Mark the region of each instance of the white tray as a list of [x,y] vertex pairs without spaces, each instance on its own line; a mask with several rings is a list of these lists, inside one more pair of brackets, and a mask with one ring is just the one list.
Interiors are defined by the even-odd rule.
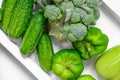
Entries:
[[113,0],[115,1],[111,0],[101,0],[102,3],[105,9],[106,8],[119,22],[120,20],[120,5],[118,0]]
[[[39,66],[36,54],[35,55],[35,51],[31,56],[26,58],[22,56],[19,50],[19,49],[18,45],[19,40],[13,40],[11,41],[8,36],[1,31],[3,30],[0,30],[0,42],[14,57],[28,69],[38,80],[59,80],[52,72],[49,74],[47,74],[43,71],[42,70]],[[120,44],[120,35],[119,37],[120,31],[120,25],[118,21],[112,16],[111,15],[106,9],[103,8],[105,7],[100,7],[101,16],[99,20],[97,21],[96,26],[100,28],[103,32],[104,33],[108,35],[109,39],[108,49],[116,45]],[[95,61],[96,57],[93,57],[92,59],[85,61],[83,61],[84,63],[85,68],[82,74],[91,74],[94,78],[95,76],[96,80],[104,80],[99,76],[98,76],[95,70]],[[54,52],[56,52],[61,49],[66,48],[71,48],[71,44],[68,42],[60,43],[54,39],[52,40],[53,42]],[[18,43],[18,44],[17,44],[14,43]]]

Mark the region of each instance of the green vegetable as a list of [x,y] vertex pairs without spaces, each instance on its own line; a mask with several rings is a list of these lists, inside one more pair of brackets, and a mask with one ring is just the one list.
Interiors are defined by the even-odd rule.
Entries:
[[53,56],[52,67],[53,72],[63,80],[72,80],[78,77],[79,77],[79,76],[82,72],[84,68],[82,61],[82,59],[81,59],[79,54],[76,50],[72,49],[64,49],[59,51]]
[[82,75],[78,78],[76,79],[79,80],[97,80],[94,78],[90,75]]
[[2,12],[0,8],[0,23],[2,20]]
[[35,2],[39,5],[40,9],[44,10],[46,8],[44,7],[50,4],[53,3],[53,0],[35,0]]
[[62,16],[61,12],[59,8],[53,5],[48,5],[45,7],[45,11],[44,15],[47,19],[48,18],[53,21],[60,19]]
[[78,50],[83,59],[90,59],[92,57],[105,51],[108,45],[108,40],[109,42],[107,35],[103,34],[101,30],[99,28],[95,27],[91,27],[87,29],[89,30],[88,31],[87,34],[83,40],[81,41],[73,42],[73,44],[74,48]]
[[80,6],[86,2],[88,0],[73,0],[74,5],[79,7]]
[[53,50],[52,42],[49,35],[47,33],[43,33],[43,35],[41,37],[37,47],[37,53],[39,61],[41,67],[45,72],[49,72],[52,68],[52,58],[54,53]]
[[106,79],[104,80],[120,80],[120,71],[119,73],[120,69],[120,45],[117,45],[111,48],[105,52],[102,54],[104,55],[102,55],[97,59],[96,64],[96,70],[98,74],[104,78]]
[[86,4],[91,8],[95,8],[99,6],[100,1],[98,0],[86,0]]
[[71,13],[72,13],[70,19],[71,22],[74,23],[80,22],[82,17],[84,17],[84,16],[86,13],[87,12],[82,9],[78,8],[74,8]]
[[16,4],[17,0],[3,0],[2,5],[2,12],[3,18],[2,27],[3,31],[7,33],[7,28],[8,30],[10,20],[13,13],[13,10]]
[[100,15],[100,13],[98,9],[95,9],[94,16],[95,14],[95,19],[99,19]]
[[55,3],[60,3],[64,1],[65,0],[54,0]]
[[84,25],[80,23],[76,23],[78,24],[73,24],[64,26],[64,32],[67,32],[67,35],[66,36],[68,40],[74,42],[78,40],[81,41],[79,40],[83,40],[87,33],[87,27]]
[[[48,19],[49,27],[48,26],[49,30],[49,35],[54,37],[58,39],[59,41],[70,40],[72,42],[72,39],[70,39],[65,35],[68,34],[69,34],[67,30],[66,33],[63,28],[65,27],[63,26],[70,25],[75,24],[73,25],[80,23],[86,26],[87,27],[92,26],[90,25],[95,25],[96,21],[99,19],[100,15],[100,13],[98,9],[99,5],[99,0],[52,0],[54,1],[50,1],[52,2],[46,5],[44,5],[44,7],[43,11],[45,12],[44,14],[47,19]],[[80,41],[79,38],[78,39],[74,39],[73,41],[76,40],[76,41]],[[76,31],[73,29],[77,29],[75,28],[70,30]],[[45,0],[40,0],[43,1]],[[82,36],[84,36],[83,34]],[[38,2],[39,4],[39,1]]]
[[28,28],[26,32],[20,45],[20,50],[22,53],[22,54],[26,55],[27,54],[31,54],[36,47],[37,44],[42,34],[44,28],[45,22],[45,17],[43,16],[43,12],[38,12],[34,14],[31,20]]
[[51,22],[49,21],[51,23],[51,27],[57,26],[57,28],[52,28],[50,32],[48,33],[52,36],[53,36],[61,41],[65,41],[63,40],[67,39],[72,42],[79,41],[83,39],[87,33],[87,27],[84,25],[80,23],[72,24],[69,25],[69,24],[64,25],[61,29],[58,24],[60,23],[57,23]]
[[28,26],[28,25],[32,12],[34,0],[17,0],[17,2],[13,11],[12,12],[11,20],[9,22],[9,28],[7,30],[8,35],[13,38],[18,38],[22,36],[26,30]]
[[60,8],[62,12],[66,12],[67,9],[73,9],[74,7],[74,6],[72,2],[73,1],[70,1],[66,2],[62,2],[59,7]]

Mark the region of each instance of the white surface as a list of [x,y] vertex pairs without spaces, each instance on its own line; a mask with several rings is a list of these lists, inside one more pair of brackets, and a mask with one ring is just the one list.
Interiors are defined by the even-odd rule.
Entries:
[[27,72],[29,71],[25,69],[12,55],[0,44],[0,80],[38,80],[31,74],[29,73],[31,72]]
[[[0,47],[0,80],[37,80],[31,75],[33,74],[29,74],[29,72],[19,63],[18,62],[14,57],[10,55],[10,53],[5,50],[1,45]],[[109,13],[102,7],[100,9],[101,13],[101,17],[100,18],[97,22],[96,24],[97,24],[96,26],[100,28],[103,32],[103,33],[107,34],[109,38],[109,42],[108,49],[116,45],[120,44],[120,35],[119,37],[120,31],[120,23]],[[98,76],[95,71],[95,57],[93,58],[92,59],[88,61],[84,61],[85,68],[83,74],[89,74],[94,75],[92,76],[96,78],[96,80],[104,80]],[[69,45],[69,49],[70,48],[69,43],[66,43],[61,44],[54,40],[53,39],[54,43],[53,44],[55,52],[61,49],[62,48],[68,48]],[[30,56],[31,59],[36,63],[37,63],[36,57],[34,53],[33,55]],[[59,80],[53,75],[51,75],[54,80]],[[114,2],[116,0],[112,1]],[[112,2],[111,0],[110,2]],[[69,44],[67,45],[65,44]]]
[[120,4],[119,0],[103,0],[104,2],[105,3],[106,3],[108,7],[112,10],[118,15],[119,15],[120,18],[120,6],[119,8]]
[[120,3],[115,0],[114,1],[112,0],[108,1],[110,0],[101,0],[103,8],[104,7],[110,14],[111,12],[111,16],[112,14],[120,23],[120,11],[119,7],[120,5],[118,4]]
[[9,40],[9,39],[6,35],[5,33],[4,35],[4,32],[0,30],[0,43],[14,56],[20,63],[24,65],[24,67],[28,69],[37,79],[42,80],[51,80],[51,79],[48,74],[47,74],[37,65],[38,64],[34,62],[28,57],[22,56],[20,50],[19,52],[19,47],[15,44]]

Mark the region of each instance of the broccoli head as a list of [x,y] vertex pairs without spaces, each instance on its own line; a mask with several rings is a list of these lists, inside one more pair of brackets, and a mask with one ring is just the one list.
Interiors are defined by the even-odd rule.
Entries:
[[80,23],[76,23],[78,24],[73,24],[64,26],[64,31],[68,33],[67,34],[66,36],[69,41],[73,42],[78,41],[82,41],[80,40],[84,39],[85,35],[86,37],[87,31],[87,27],[84,25]]
[[84,39],[85,35],[86,37],[87,31],[87,27],[84,25],[80,23],[74,24],[67,24],[62,27],[60,26],[58,22],[49,22],[51,27],[52,27],[49,33],[50,35],[55,37],[56,38],[60,41],[68,40],[72,42],[78,41],[82,41],[80,40]]
[[89,7],[94,8],[98,7],[100,2],[98,1],[100,0],[86,0],[86,3]]
[[74,5],[79,7],[80,6],[85,3],[86,0],[73,0]]
[[74,6],[72,2],[73,1],[69,1],[65,2],[62,2],[59,7],[60,8],[62,12],[66,12],[67,9],[73,9],[74,7]]
[[45,17],[53,21],[58,20],[62,17],[62,15],[60,9],[54,5],[47,5],[45,8],[44,15]]
[[[72,23],[77,23],[77,22],[80,22],[81,17],[83,15],[86,13],[84,10],[80,10],[80,8],[75,8],[72,10],[71,17],[70,17],[70,20]],[[81,12],[83,12],[81,13]],[[80,13],[81,13],[81,14]],[[82,14],[83,13],[83,14]]]
[[[95,25],[96,21],[99,19],[100,15],[99,9],[98,9],[100,1],[98,0],[51,0],[48,2],[46,2],[50,4],[46,5],[45,6],[44,11],[44,15],[48,20],[48,22],[49,34],[54,37],[61,41],[61,40],[63,41],[67,39],[72,42],[79,41],[83,39],[87,32],[87,27],[89,27]],[[45,5],[45,1],[49,1],[47,0],[41,0]]]

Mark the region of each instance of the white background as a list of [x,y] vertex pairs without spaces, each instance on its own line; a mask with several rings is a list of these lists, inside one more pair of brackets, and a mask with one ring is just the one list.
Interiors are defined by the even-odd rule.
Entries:
[[[36,80],[36,78],[25,69],[11,54],[0,44],[0,80]],[[109,13],[102,7],[100,7],[100,11],[101,15],[100,19],[97,21],[96,26],[100,28],[103,32],[104,33],[108,35],[109,39],[108,49],[116,45],[120,44],[120,22],[119,22]],[[96,78],[96,80],[104,80],[98,76],[95,71],[95,57],[93,58],[92,59],[88,61],[84,61],[85,69],[83,73],[84,74],[89,74],[94,75],[92,76]],[[63,48],[64,45],[67,45],[65,44],[61,44],[55,41],[54,42],[53,44],[55,52],[62,48]],[[33,60],[36,59],[35,55],[37,54],[33,54],[30,58]],[[109,2],[115,3],[114,2],[114,1],[113,0]],[[114,5],[111,6],[116,6],[116,4]],[[69,44],[66,46],[65,47],[69,46]],[[117,5],[118,6],[116,7],[120,6],[120,5]],[[54,77],[53,75],[52,78]],[[56,45],[57,44],[59,45]]]

